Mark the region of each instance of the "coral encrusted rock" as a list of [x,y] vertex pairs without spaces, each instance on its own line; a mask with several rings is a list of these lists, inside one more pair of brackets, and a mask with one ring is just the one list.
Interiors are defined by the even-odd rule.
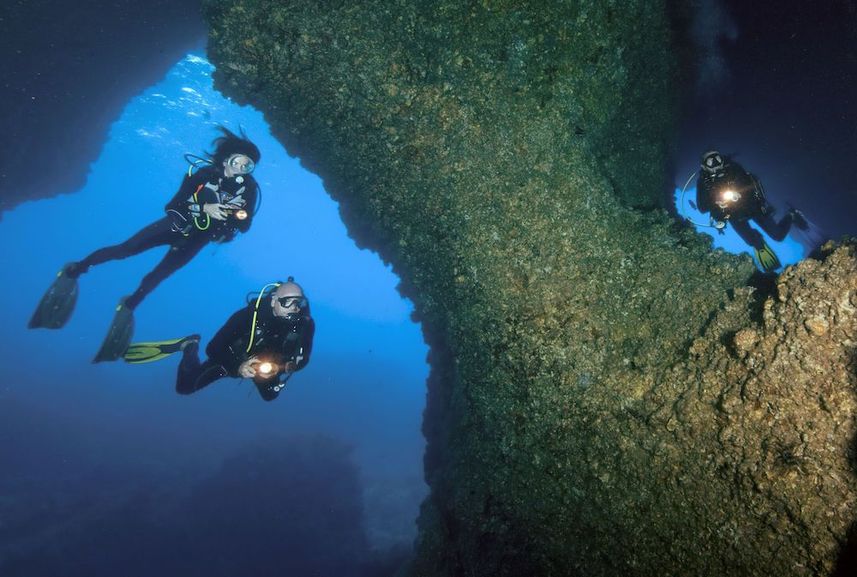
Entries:
[[750,258],[726,255],[655,207],[664,189],[664,170],[676,107],[672,42],[664,2],[644,0],[594,1],[210,0],[206,5],[216,86],[230,97],[261,109],[284,147],[322,178],[357,244],[375,250],[401,276],[401,292],[412,300],[432,352],[424,430],[427,437],[426,477],[432,490],[418,518],[420,532],[410,573],[415,576],[627,576],[824,575],[832,571],[855,514],[854,436],[857,278],[853,243],[829,247],[827,256],[788,269],[768,292],[746,287],[754,269]]

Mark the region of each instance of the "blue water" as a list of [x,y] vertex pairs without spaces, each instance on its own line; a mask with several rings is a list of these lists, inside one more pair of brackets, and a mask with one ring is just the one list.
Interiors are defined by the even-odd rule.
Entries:
[[[423,495],[421,415],[424,406],[427,350],[418,325],[409,319],[413,307],[396,292],[397,278],[375,253],[356,248],[319,178],[305,170],[273,138],[260,112],[228,101],[211,87],[212,66],[199,55],[188,55],[161,82],[133,99],[113,126],[100,157],[92,164],[85,187],[73,194],[25,204],[2,216],[0,241],[4,247],[2,281],[0,361],[7,370],[0,389],[0,400],[39,409],[32,427],[45,430],[91,423],[120,444],[128,437],[127,453],[145,448],[162,467],[192,454],[216,468],[218,460],[248,440],[300,433],[328,435],[352,445],[365,490],[369,536],[382,545],[412,540],[419,501]],[[182,155],[210,150],[217,122],[235,131],[242,127],[263,153],[255,173],[263,194],[262,208],[249,232],[227,245],[209,245],[190,263],[159,286],[137,309],[135,340],[158,340],[200,332],[205,343],[232,313],[244,305],[245,294],[275,280],[294,276],[310,298],[317,328],[312,361],[273,403],[262,402],[251,383],[226,378],[191,396],[182,398],[173,391],[178,356],[149,365],[91,364],[121,296],[130,294],[165,252],[165,247],[96,267],[80,279],[80,297],[73,318],[62,331],[26,330],[28,317],[60,266],[103,246],[119,242],[161,216],[188,166]],[[44,471],[74,466],[74,462],[43,462]],[[43,170],[51,170],[51,158],[44,158]],[[104,457],[103,468],[119,466]],[[29,440],[14,440],[25,451]]]

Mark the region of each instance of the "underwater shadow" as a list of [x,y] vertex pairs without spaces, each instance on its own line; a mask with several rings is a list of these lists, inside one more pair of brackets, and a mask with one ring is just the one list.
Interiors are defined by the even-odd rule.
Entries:
[[831,577],[851,577],[857,573],[857,521],[851,525],[848,532],[847,539],[841,550]]
[[[845,543],[839,553],[835,567],[831,577],[850,577],[857,574],[857,519],[851,525],[847,534]],[[857,477],[857,434],[854,435],[849,446],[848,456],[848,460],[852,473]],[[857,395],[857,351],[852,351],[849,361],[849,372],[852,376],[851,383],[852,391]]]
[[[14,507],[0,502],[5,526],[0,528],[0,575],[11,577],[54,575],[68,577],[96,577],[164,575],[223,577],[246,575],[261,577],[332,575],[339,577],[394,577],[410,559],[411,549],[403,545],[380,551],[371,547],[364,526],[363,484],[348,443],[321,436],[265,436],[246,444],[224,460],[219,469],[185,486],[168,474],[153,470],[141,476],[115,473],[116,465],[105,466],[94,475],[76,474],[56,487],[6,482],[0,492],[15,495]],[[64,440],[48,438],[45,444],[49,448]],[[45,502],[42,511],[31,504]],[[17,494],[7,490],[18,486]]]

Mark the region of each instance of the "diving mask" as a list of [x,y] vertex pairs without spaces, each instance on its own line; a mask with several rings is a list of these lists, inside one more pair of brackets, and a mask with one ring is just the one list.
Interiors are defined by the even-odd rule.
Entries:
[[239,154],[234,154],[227,161],[229,166],[234,173],[242,175],[251,173],[255,168],[255,163],[252,159],[245,155]]

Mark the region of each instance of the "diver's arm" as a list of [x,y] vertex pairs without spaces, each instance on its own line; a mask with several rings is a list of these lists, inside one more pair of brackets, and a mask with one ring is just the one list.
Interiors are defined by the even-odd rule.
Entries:
[[261,361],[255,356],[251,356],[242,362],[238,368],[238,374],[243,378],[254,378],[256,375],[256,367]]
[[306,366],[309,362],[312,349],[315,329],[315,323],[311,316],[307,320],[307,325],[304,330],[302,335],[301,348],[295,359],[295,371],[300,370]]
[[754,197],[764,206],[767,202],[765,193],[764,188],[759,178],[755,174],[747,172],[747,176],[753,191]]
[[206,352],[209,358],[216,359],[230,358],[235,356],[236,352],[231,350],[230,345],[245,335],[249,342],[249,336],[252,311],[249,307],[244,307],[232,315],[210,341],[206,348]]
[[696,204],[699,211],[704,214],[710,212],[711,208],[710,199],[710,191],[711,187],[709,182],[703,178],[699,178],[697,183],[696,200]]
[[201,212],[201,207],[198,203],[194,202],[192,198],[197,191],[201,191],[205,184],[210,181],[213,172],[211,168],[203,168],[189,176],[185,176],[174,198],[166,206],[164,210],[168,212],[171,210],[178,212],[184,216],[189,217]]
[[258,391],[261,397],[266,401],[271,401],[277,398],[279,394],[279,390],[275,388],[273,384],[267,383],[255,383]]
[[209,202],[207,203],[201,203],[202,211],[211,218],[222,221],[227,219],[229,216],[227,205],[215,202]]
[[309,316],[307,325],[304,329],[302,335],[301,347],[296,355],[289,360],[282,364],[275,378],[269,380],[253,379],[261,397],[266,401],[271,401],[276,399],[288,379],[290,375],[306,366],[309,361],[315,329],[314,320]]
[[245,191],[242,196],[245,200],[244,208],[247,215],[245,219],[237,221],[235,228],[242,233],[246,233],[250,229],[254,216],[254,211],[257,203],[258,187],[255,181],[251,178],[247,178]]
[[199,190],[196,195],[201,212],[204,212],[208,217],[222,221],[229,217],[229,213],[227,212],[228,206],[220,202],[216,191],[208,186],[204,185]]

